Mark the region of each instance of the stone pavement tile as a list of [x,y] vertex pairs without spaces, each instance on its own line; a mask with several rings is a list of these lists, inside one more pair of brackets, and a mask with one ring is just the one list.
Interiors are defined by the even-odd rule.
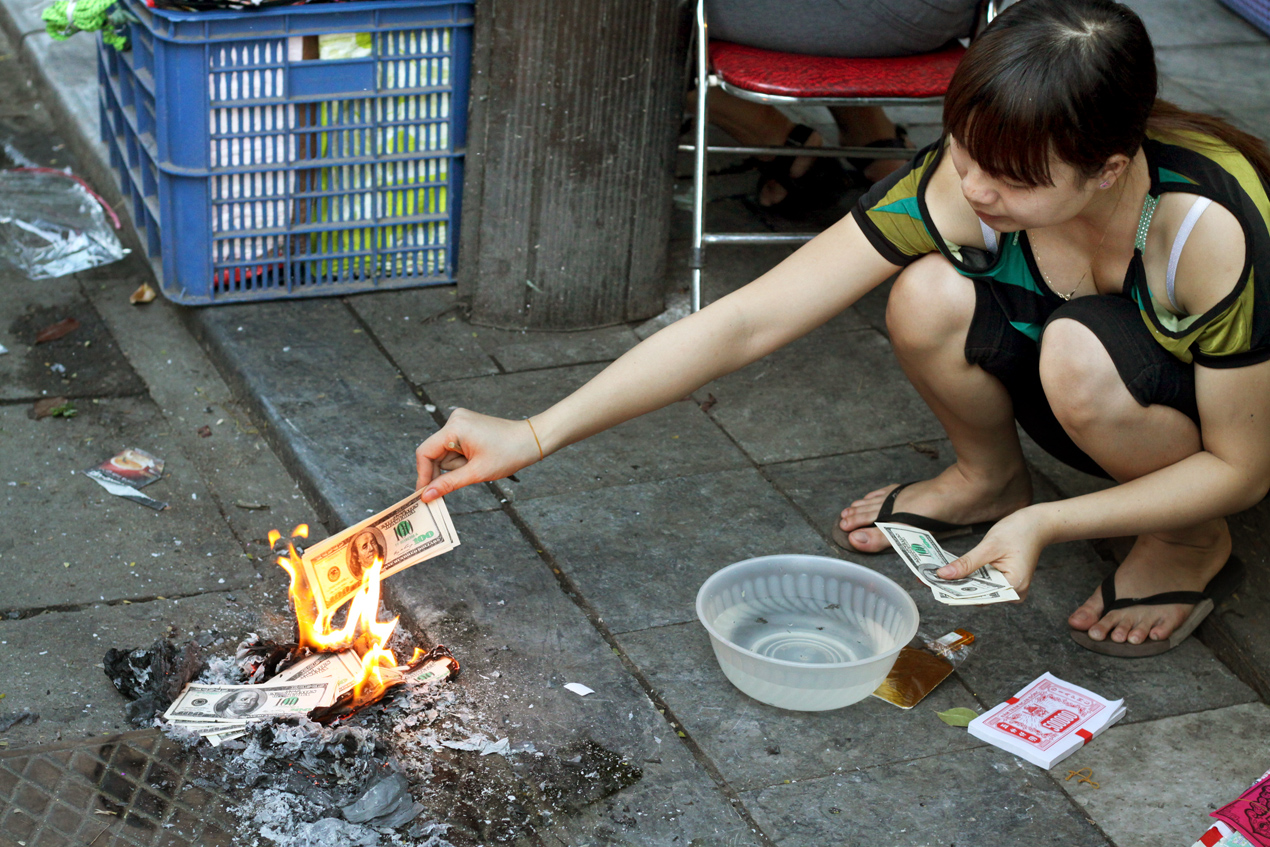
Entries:
[[[95,309],[84,297],[74,277],[32,282],[7,264],[0,272],[0,343],[10,352],[0,357],[0,400],[32,400],[45,396],[65,396],[71,399],[107,395],[118,396],[144,394],[144,386],[125,358]],[[74,318],[81,326],[58,340],[37,344],[36,337],[40,331],[67,318]]]
[[347,304],[360,318],[406,377],[417,385],[433,380],[470,377],[497,373],[498,369],[474,336],[473,329],[462,319],[453,286],[435,286],[416,289],[382,292],[346,298]]
[[[964,731],[944,725],[934,713],[958,706],[974,706],[973,700],[954,676],[948,679],[911,710],[904,710],[872,696],[842,709],[816,712],[800,712],[775,708],[748,697],[730,683],[718,666],[705,628],[695,622],[619,634],[623,651],[637,664],[688,735],[705,752],[726,781],[740,792],[780,784],[788,779],[799,781],[980,746],[981,742]],[[779,841],[777,829],[767,833]]]
[[[1114,726],[1049,772],[1120,847],[1151,847],[1192,844],[1213,822],[1207,813],[1236,799],[1270,767],[1270,709],[1264,703],[1250,703],[1142,723]],[[1098,788],[1066,776],[1081,768],[1090,768]]]
[[[764,467],[763,473],[776,487],[808,516],[816,530],[829,540],[833,526],[846,506],[871,491],[900,482],[925,479],[935,476],[954,460],[951,448],[943,435],[926,441],[914,441],[911,445],[800,461],[771,464]],[[844,550],[843,555],[856,561],[865,561],[869,556]]]
[[1266,37],[1253,26],[1215,0],[1126,0],[1126,4],[1141,17],[1156,48],[1202,45],[1265,43]]
[[[594,809],[580,820],[562,825],[587,838],[569,839],[569,843],[591,843],[604,826],[618,830],[620,843],[640,845],[754,843],[743,820],[728,808],[726,800],[579,607],[566,597],[550,568],[503,513],[479,513],[455,518],[464,542],[458,549],[403,572],[383,584],[393,606],[402,609],[434,641],[448,645],[464,668],[457,682],[492,730],[508,736],[513,746],[528,742],[548,752],[586,737],[627,757],[645,771],[642,780],[612,798],[627,810],[622,823]],[[561,687],[568,682],[581,682],[596,692],[583,698]]]
[[693,620],[696,592],[708,576],[728,564],[755,556],[793,552],[831,556],[831,548],[808,527],[804,519],[752,469],[705,474],[538,499],[517,505],[517,511],[543,547],[615,633]]
[[1245,44],[1215,47],[1187,47],[1163,49],[1157,52],[1157,62],[1161,72],[1207,100],[1213,106],[1232,116],[1247,112],[1270,110],[1270,39],[1263,38],[1260,44]]
[[1246,579],[1242,588],[1222,603],[1200,628],[1200,634],[1208,644],[1265,698],[1270,697],[1270,617],[1265,613],[1270,603],[1270,568],[1266,564],[1270,559],[1270,502],[1263,501],[1257,506],[1229,518],[1235,551],[1247,565]]
[[1030,765],[1005,759],[1006,754],[989,747],[887,765],[872,769],[746,792],[742,797],[764,829],[780,847],[823,847],[830,844],[900,847],[991,847],[1026,844],[1033,847],[1106,847],[1111,844],[1098,828],[1081,814],[1047,776]]
[[[47,578],[15,580],[7,584],[0,608],[18,610],[126,599],[134,600],[240,587],[252,581],[257,570],[223,526],[218,506],[195,467],[176,446],[164,418],[148,399],[120,398],[84,403],[77,417],[30,420],[22,407],[0,407],[0,427],[6,435],[8,464],[0,480],[6,522],[0,537],[0,568],[39,568]],[[159,512],[110,494],[82,473],[130,445],[146,449],[165,460],[164,478],[146,486],[144,493],[171,506]]]
[[415,384],[613,360],[638,341],[631,328],[623,326],[580,332],[531,332],[520,330],[502,330],[469,324],[458,307],[453,286],[442,286],[347,298],[347,302],[372,331],[397,366]]
[[[672,404],[573,445],[516,474],[516,480],[508,479],[497,483],[508,497],[518,501],[750,465],[746,459],[692,400]],[[538,413],[570,393],[601,370],[601,366],[590,365],[430,384],[425,387],[431,400],[448,413],[451,406],[509,418],[522,418]]]
[[719,399],[710,414],[758,464],[851,452],[943,437],[942,427],[901,372],[887,340],[872,330],[852,331],[828,324],[742,370],[712,382],[695,394],[701,400],[707,392]]
[[[249,402],[232,394],[210,360],[181,322],[181,308],[161,298],[141,309],[129,303],[127,297],[141,280],[151,278],[145,262],[134,254],[127,260],[77,275],[86,293],[166,418],[178,446],[193,463],[218,502],[225,522],[244,547],[272,563],[266,538],[270,528],[288,531],[300,522],[315,524],[313,513],[295,483],[264,440],[259,427],[251,419]],[[315,527],[314,541],[320,531]]]
[[[107,649],[129,650],[149,646],[159,637],[170,637],[180,644],[198,632],[216,630],[234,638],[259,626],[259,621],[252,608],[227,598],[238,597],[231,592],[205,594],[193,597],[113,605],[95,603],[70,611],[51,611],[35,617],[18,620],[0,620],[0,677],[3,681],[3,712],[30,710],[42,716],[40,722],[12,727],[2,736],[13,748],[54,741],[58,732],[68,736],[95,735],[129,729],[123,711],[124,700],[100,668]],[[213,652],[232,651],[233,642],[208,649]]]
[[[323,519],[347,526],[403,498],[412,491],[415,479],[414,451],[419,442],[438,429],[437,425],[342,302],[326,299],[251,303],[190,311],[189,320],[233,390],[256,403],[253,413],[267,425],[267,436],[291,472],[309,485],[309,496],[324,514]],[[486,486],[469,486],[446,500],[453,513],[495,508],[497,504]]]

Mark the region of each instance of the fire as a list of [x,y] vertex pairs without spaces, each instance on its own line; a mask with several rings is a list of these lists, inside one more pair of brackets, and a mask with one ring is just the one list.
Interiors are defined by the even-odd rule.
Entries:
[[[373,565],[363,576],[360,587],[349,603],[344,625],[336,629],[331,622],[337,609],[319,616],[317,603],[306,579],[301,557],[296,550],[294,538],[308,538],[308,525],[300,524],[292,532],[285,554],[278,556],[277,563],[287,571],[290,577],[289,595],[295,608],[299,634],[297,652],[307,648],[317,652],[337,652],[353,648],[360,657],[363,669],[362,677],[355,683],[351,708],[355,708],[378,699],[388,687],[400,681],[399,665],[393,652],[385,646],[397,626],[398,618],[382,622],[377,620],[380,597],[380,576],[383,560],[377,557]],[[271,548],[281,537],[281,533],[273,529],[269,535]],[[422,654],[417,648],[412,663]]]

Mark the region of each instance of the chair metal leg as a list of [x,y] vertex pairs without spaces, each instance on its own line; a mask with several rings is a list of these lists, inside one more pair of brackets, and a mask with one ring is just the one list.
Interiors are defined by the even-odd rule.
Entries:
[[695,125],[693,214],[693,239],[690,263],[693,270],[691,293],[691,312],[699,311],[701,307],[706,164],[706,133],[708,118],[707,98],[708,94],[708,42],[705,23],[704,0],[698,0],[696,19],[697,61],[697,95]]

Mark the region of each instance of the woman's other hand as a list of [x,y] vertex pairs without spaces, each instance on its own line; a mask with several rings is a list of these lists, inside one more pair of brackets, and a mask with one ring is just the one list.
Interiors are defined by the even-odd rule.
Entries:
[[442,428],[419,445],[416,450],[417,475],[416,490],[423,489],[422,501],[429,502],[473,483],[502,479],[539,460],[541,452],[530,424],[525,420],[516,421],[492,417],[460,408],[455,410]]
[[1001,571],[1023,601],[1026,597],[1045,542],[1037,525],[1030,519],[1027,508],[1016,512],[997,522],[973,549],[937,571],[940,578],[951,579],[964,578],[985,566]]

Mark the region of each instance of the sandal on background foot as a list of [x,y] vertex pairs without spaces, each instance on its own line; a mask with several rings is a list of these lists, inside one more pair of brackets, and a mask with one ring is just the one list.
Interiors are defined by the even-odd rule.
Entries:
[[[893,512],[895,501],[900,492],[914,482],[910,481],[898,485],[889,493],[883,501],[875,522],[890,522],[906,524],[927,531],[937,540],[965,535],[986,530],[994,523],[990,521],[973,524],[956,524],[925,516],[906,512]],[[841,530],[840,519],[833,524],[831,535],[834,542],[842,549],[857,553],[864,552],[851,545],[849,539],[849,532]]]
[[1169,651],[1185,640],[1212,611],[1215,604],[1234,593],[1244,581],[1245,567],[1237,556],[1231,555],[1221,570],[1215,575],[1202,592],[1190,591],[1165,592],[1142,598],[1117,598],[1114,583],[1114,572],[1101,583],[1103,613],[1138,605],[1194,604],[1194,608],[1183,623],[1166,639],[1157,641],[1147,640],[1139,644],[1112,641],[1109,636],[1101,641],[1094,640],[1084,631],[1073,629],[1069,632],[1073,640],[1082,647],[1100,654],[1128,658],[1138,658],[1156,655]]
[[[906,160],[910,158],[915,151],[909,144],[907,130],[902,126],[896,123],[894,137],[875,140],[861,145],[866,148],[879,149],[894,149],[904,152],[893,158]],[[871,180],[864,176],[865,170],[878,161],[887,161],[887,159],[877,158],[850,157],[846,159],[858,173],[858,177],[862,182],[863,188],[872,185],[875,180]]]
[[[781,201],[767,206],[758,205],[763,212],[794,218],[830,207],[837,203],[847,190],[845,171],[835,158],[817,157],[805,173],[795,178],[790,172],[797,157],[779,156],[770,161],[759,162],[758,194],[770,182],[775,182],[785,189],[786,195]],[[809,126],[798,124],[790,131],[784,143],[784,147],[803,148],[815,130]]]

